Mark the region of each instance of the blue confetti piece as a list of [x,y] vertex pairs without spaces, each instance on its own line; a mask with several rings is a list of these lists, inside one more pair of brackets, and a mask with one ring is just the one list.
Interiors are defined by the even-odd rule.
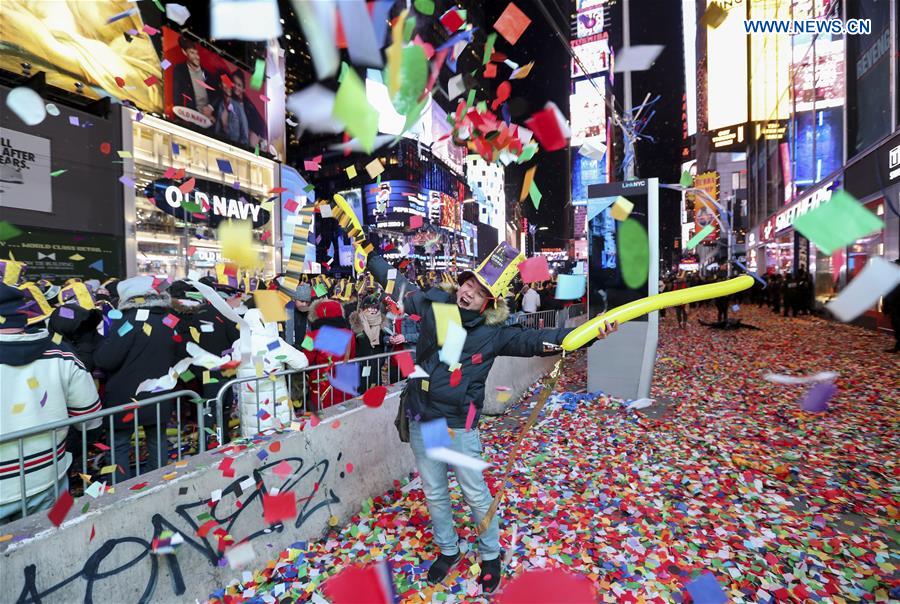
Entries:
[[232,174],[233,170],[231,164],[229,160],[219,158],[216,160],[220,171],[227,174]]
[[126,321],[118,328],[118,334],[120,337],[124,336],[131,331],[133,327],[131,323]]
[[448,429],[446,418],[441,418],[420,423],[421,434],[425,448],[430,449],[442,447],[450,448],[452,444]]

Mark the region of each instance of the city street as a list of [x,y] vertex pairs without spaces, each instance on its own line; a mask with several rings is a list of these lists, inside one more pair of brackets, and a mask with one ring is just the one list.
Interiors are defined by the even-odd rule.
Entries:
[[[891,340],[873,332],[817,318],[785,318],[747,304],[731,314],[760,329],[717,330],[697,325],[696,316],[710,320],[711,307],[692,309],[689,328],[679,330],[670,311],[661,322],[654,405],[642,411],[624,410],[622,400],[562,394],[530,433],[501,510],[501,543],[509,560],[509,573],[558,566],[588,576],[603,602],[689,602],[686,587],[698,576],[709,572],[735,602],[800,601],[886,601],[898,588],[896,464],[897,437],[896,408],[897,358],[881,352]],[[476,582],[475,556],[471,552],[440,588],[427,586],[423,576],[434,553],[422,491],[416,482],[377,498],[371,508],[319,542],[288,550],[244,582],[227,588],[229,597],[251,588],[257,596],[281,592],[307,600],[313,587],[349,565],[389,559],[397,591],[406,602],[482,601]],[[805,376],[822,371],[838,371],[838,390],[824,413],[804,413],[798,406],[807,386],[778,385],[762,379],[767,372]],[[484,422],[485,456],[494,466],[486,471],[492,490],[531,397],[507,414]],[[575,394],[584,389],[584,356],[577,353],[567,360],[560,386]],[[462,539],[472,543],[474,531],[458,489],[451,489]]]

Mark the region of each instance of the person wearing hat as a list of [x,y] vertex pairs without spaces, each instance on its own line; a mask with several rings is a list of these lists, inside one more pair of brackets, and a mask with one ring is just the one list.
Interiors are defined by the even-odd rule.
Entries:
[[[55,344],[46,328],[27,328],[29,316],[21,310],[28,302],[23,290],[0,282],[0,399],[11,412],[5,412],[0,423],[0,436],[76,416],[81,416],[100,410],[101,404],[93,379],[72,348],[63,342]],[[68,489],[67,472],[73,458],[65,447],[67,427],[56,430],[57,451],[53,452],[53,436],[49,431],[24,440],[24,457],[31,460],[42,459],[47,463],[29,463],[24,470],[25,482],[26,514],[48,509],[56,502],[55,483],[60,493]],[[18,444],[13,441],[0,446],[0,457],[5,465],[0,476],[0,525],[13,519],[20,513],[22,496],[19,475],[20,470]],[[101,420],[95,420],[82,428],[95,428]],[[55,455],[57,460],[55,476],[52,460]]]
[[[330,383],[330,371],[326,369],[315,369],[310,371],[303,386],[308,389],[309,393],[306,399],[308,409],[314,412],[351,399],[352,395],[336,389]],[[308,312],[308,337],[314,342],[321,328],[326,326],[336,329],[350,331],[350,327],[344,315],[344,309],[338,301],[326,298],[320,298],[310,304]],[[356,358],[356,338],[350,338],[347,352],[342,357],[313,348],[303,350],[311,366],[326,365],[342,360]]]
[[[388,325],[381,296],[377,293],[370,293],[360,299],[358,309],[350,313],[348,320],[356,339],[356,353],[358,357],[365,357],[385,353],[386,332]],[[381,368],[386,365],[386,359],[374,359],[367,361],[361,362],[360,366],[364,376],[363,383],[368,387],[381,384]]]
[[[159,293],[153,286],[154,279],[149,276],[137,276],[119,282],[117,289],[119,298],[118,317],[111,320],[106,336],[94,353],[95,366],[107,373],[103,404],[107,408],[132,404],[132,400],[158,396],[162,392],[136,392],[143,381],[168,374],[171,368],[186,354],[181,343],[184,339],[180,331],[180,321],[174,324],[169,293]],[[171,402],[162,402],[158,407],[151,405],[133,411],[145,432],[145,440],[149,454],[147,460],[140,462],[140,472],[144,473],[164,465],[168,457],[168,445],[165,435],[165,424],[171,414]],[[126,480],[134,475],[129,459],[134,450],[134,420],[124,421],[132,412],[115,413],[113,452],[119,469],[116,475],[117,481]],[[161,425],[157,425],[157,415]]]
[[[416,347],[416,361],[428,376],[408,378],[401,397],[409,423],[409,438],[421,479],[432,524],[433,540],[441,551],[428,570],[428,582],[440,583],[462,558],[454,525],[447,473],[452,468],[477,524],[487,514],[492,498],[481,472],[465,466],[449,464],[430,458],[426,453],[422,422],[444,418],[451,431],[451,449],[470,457],[480,457],[482,453],[478,424],[485,396],[485,384],[495,358],[502,356],[532,357],[558,353],[560,344],[571,329],[527,329],[519,325],[505,325],[509,313],[505,299],[508,286],[517,273],[517,265],[524,260],[524,255],[503,241],[475,270],[462,271],[456,283],[422,291],[401,277],[396,278],[395,289],[406,292],[403,304],[405,312],[419,316],[419,335]],[[499,534],[499,519],[495,514],[486,531],[477,538],[481,560],[480,583],[485,594],[497,590],[501,577]],[[457,366],[451,367],[441,360],[436,305],[455,308],[459,315],[459,324],[465,331],[465,339]],[[386,284],[391,265],[378,255],[368,255],[367,267],[379,283]],[[471,409],[475,409],[471,425],[466,421]]]

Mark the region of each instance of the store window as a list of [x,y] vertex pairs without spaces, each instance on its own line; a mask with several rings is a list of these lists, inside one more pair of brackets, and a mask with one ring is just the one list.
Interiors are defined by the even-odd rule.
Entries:
[[[880,230],[868,236],[854,242],[848,249],[847,262],[847,278],[849,282],[858,275],[873,256],[884,256],[884,231]],[[881,218],[884,219],[884,203],[883,198],[865,205],[866,208]]]
[[[192,270],[213,275],[215,264],[224,261],[216,236],[217,226],[227,219],[248,220],[253,224],[253,244],[261,259],[260,274],[271,276],[275,271],[275,251],[272,231],[275,217],[274,203],[267,200],[276,184],[275,163],[201,136],[178,129],[158,120],[146,119],[133,123],[133,146],[138,274],[166,275],[172,278],[183,278]],[[187,182],[194,178],[193,187]]]

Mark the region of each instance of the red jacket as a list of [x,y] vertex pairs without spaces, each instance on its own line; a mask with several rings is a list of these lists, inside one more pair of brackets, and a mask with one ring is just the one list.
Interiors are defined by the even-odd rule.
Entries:
[[[346,393],[331,387],[329,376],[331,372],[326,368],[306,372],[308,406],[317,411],[354,398],[352,394]],[[310,330],[307,334],[311,339],[315,340],[319,328],[325,325],[349,330],[349,325],[343,315],[343,309],[339,302],[328,299],[321,299],[312,304],[308,312]],[[344,358],[317,350],[303,350],[311,366],[320,365],[338,361]],[[355,358],[356,353],[355,338],[350,338],[349,353],[348,358]]]

